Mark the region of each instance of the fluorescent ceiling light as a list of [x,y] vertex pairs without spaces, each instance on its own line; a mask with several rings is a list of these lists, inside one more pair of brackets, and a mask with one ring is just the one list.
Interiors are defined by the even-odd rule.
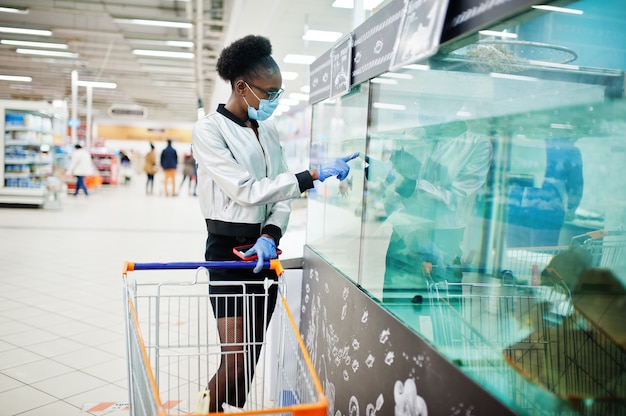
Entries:
[[385,73],[380,76],[383,77],[388,78],[405,79],[413,79],[413,76],[409,74],[399,73],[395,73],[391,72],[389,73]]
[[569,123],[551,123],[550,126],[550,128],[557,129],[564,129],[569,130],[573,129],[573,126]]
[[289,93],[288,97],[293,100],[304,101],[309,101],[309,94],[299,93]]
[[114,19],[115,23],[130,24],[143,25],[148,26],[167,27],[189,29],[193,27],[192,23],[187,22],[165,21],[152,20],[134,19]]
[[491,36],[504,38],[515,39],[519,36],[515,33],[500,31],[485,30],[481,30],[480,32],[479,30],[479,34],[487,36]]
[[180,47],[187,48],[191,48],[194,46],[194,42],[188,41],[167,41],[166,44],[167,46]]
[[9,7],[0,7],[0,12],[10,13],[21,14],[28,14],[29,10],[27,9],[21,9]]
[[283,60],[285,63],[300,64],[310,64],[315,61],[316,57],[311,55],[288,54],[287,54],[284,58]]
[[[300,91],[306,94],[309,94],[310,92],[310,85],[305,85],[300,88]],[[307,99],[308,101],[308,98]]]
[[133,54],[141,56],[151,56],[171,58],[188,59],[194,59],[194,54],[190,52],[180,52],[166,51],[154,50],[134,49]]
[[372,83],[381,84],[397,85],[399,81],[395,80],[386,78],[375,78],[371,80]]
[[23,34],[27,35],[46,36],[51,36],[52,32],[48,30],[29,29],[9,27],[0,27],[0,32],[4,33]]
[[276,109],[278,111],[282,113],[290,111],[291,107],[288,105],[279,104]]
[[165,87],[177,88],[184,87],[189,87],[193,86],[193,81],[188,82],[176,80],[177,81],[155,81],[152,83],[154,86]]
[[305,33],[302,38],[305,40],[314,41],[327,42],[332,43],[338,40],[342,36],[341,32],[330,31],[316,30],[312,30],[308,29]]
[[548,11],[558,12],[570,14],[580,15],[584,14],[582,10],[559,7],[547,5],[533,5],[532,8]]
[[528,63],[532,65],[536,65],[541,66],[561,69],[578,70],[580,69],[580,67],[576,65],[563,64],[554,62],[541,61],[535,60],[528,60]]
[[78,86],[88,87],[89,86],[97,88],[113,89],[117,88],[117,84],[115,83],[109,82],[105,82],[89,81],[79,80],[77,83]]
[[38,48],[62,49],[67,49],[69,45],[65,44],[56,43],[40,42],[24,41],[18,40],[14,40],[2,39],[0,42],[2,44],[18,46],[22,46]]
[[522,81],[529,81],[534,82],[538,81],[538,78],[533,77],[516,75],[512,74],[496,73],[490,73],[490,76],[494,78],[498,78],[515,80]]
[[[354,0],[335,0],[332,5],[332,7],[341,8],[354,8]],[[382,0],[364,0],[364,10],[370,10],[376,7],[384,1]]]
[[374,104],[373,102],[373,107],[379,109],[383,109],[400,111],[404,111],[406,110],[406,106],[398,104],[387,103],[375,102]]
[[[194,74],[195,72],[194,68],[189,68],[170,66],[143,65],[142,64],[142,69],[147,71],[151,71],[165,73],[170,73],[190,75]],[[195,78],[190,78],[190,80],[195,80]]]
[[297,72],[281,71],[281,73],[283,80],[294,80],[298,77],[298,73]]
[[414,64],[410,64],[402,67],[403,69],[418,70],[429,70],[430,68],[430,66],[428,65]]
[[0,80],[7,81],[29,82],[31,82],[33,78],[26,76],[20,76],[4,75],[0,75]]
[[46,56],[59,57],[72,58],[76,58],[79,56],[78,53],[67,52],[55,51],[42,50],[28,49],[18,48],[15,52],[22,54],[37,55]]

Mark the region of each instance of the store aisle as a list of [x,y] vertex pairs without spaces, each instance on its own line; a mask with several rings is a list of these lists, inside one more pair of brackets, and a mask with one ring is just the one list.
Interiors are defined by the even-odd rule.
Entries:
[[[202,261],[205,236],[204,223],[199,211],[197,199],[183,191],[179,197],[146,196],[143,191],[143,179],[137,176],[129,186],[103,187],[88,196],[62,196],[62,210],[0,207],[0,404],[0,415],[38,416],[43,415],[127,415],[128,411],[115,410],[128,402],[121,273],[123,261]],[[288,232],[281,243],[284,259],[301,256],[304,237],[305,209],[295,208]],[[299,200],[294,207],[303,205]]]

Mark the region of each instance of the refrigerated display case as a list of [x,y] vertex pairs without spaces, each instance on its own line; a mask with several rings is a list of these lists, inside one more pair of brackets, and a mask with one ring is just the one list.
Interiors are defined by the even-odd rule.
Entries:
[[90,151],[98,174],[101,178],[101,183],[111,185],[117,185],[119,170],[119,163],[117,154],[105,148],[92,148]]
[[[626,410],[626,329],[622,319],[626,297],[626,176],[621,172],[626,156],[624,136],[626,48],[626,13],[619,1],[583,1],[553,2],[556,8],[537,7],[538,1],[510,1],[508,12],[495,18],[482,16],[506,2],[450,2],[436,54],[389,69],[398,49],[384,49],[395,37],[388,34],[411,6],[430,2],[391,2],[374,21],[354,30],[352,85],[346,94],[335,94],[320,81],[327,66],[331,74],[334,48],[311,67],[313,109],[311,154],[323,160],[358,152],[363,156],[351,162],[351,173],[346,181],[324,181],[309,194],[305,274],[313,277],[303,303],[319,290],[318,303],[306,308],[304,332],[311,331],[333,306],[323,299],[331,280],[343,277],[387,313],[400,321],[515,414],[624,414]],[[393,376],[378,370],[375,385],[361,397],[382,395],[393,402]],[[415,367],[410,377],[416,381],[418,393],[432,374]],[[339,319],[324,322],[347,330],[334,332],[338,338],[350,338],[352,329]],[[316,272],[321,261],[337,272],[327,278]],[[342,377],[329,378],[338,392]],[[323,340],[332,347],[339,343],[330,335]],[[421,396],[433,408],[436,397]],[[367,49],[371,44],[383,48],[374,53]]]
[[47,187],[49,178],[53,173],[53,146],[63,142],[64,138],[63,131],[67,117],[67,109],[57,107],[45,102],[13,101],[0,101],[3,137],[0,154],[1,174],[0,203],[34,205],[41,206],[45,203],[48,192]]

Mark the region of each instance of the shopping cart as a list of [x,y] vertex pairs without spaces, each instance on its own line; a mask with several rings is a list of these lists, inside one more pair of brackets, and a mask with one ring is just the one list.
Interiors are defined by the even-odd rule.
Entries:
[[520,414],[563,415],[577,414],[594,415],[611,415],[626,414],[626,351],[573,306],[569,289],[563,281],[557,281],[550,285],[532,286],[518,284],[513,275],[509,274],[487,282],[462,283],[430,282],[433,335],[437,345],[447,357],[456,363],[488,390]]
[[[214,268],[253,268],[257,262],[241,261],[210,261],[205,262],[149,263],[126,263],[123,272],[125,314],[126,320],[130,415],[154,416],[192,414],[207,414],[198,411],[197,403],[204,400],[203,392],[219,365],[223,346],[218,337],[211,301],[220,302],[231,296],[245,305],[256,297],[262,297],[266,306],[271,286],[277,285],[279,296],[271,321],[279,334],[271,339],[277,344],[270,347],[267,341],[269,334],[259,343],[246,339],[239,349],[260,349],[258,365],[246,361],[244,372],[248,386],[246,403],[243,409],[230,409],[244,415],[267,415],[326,416],[327,401],[285,299],[282,278],[277,281],[266,279],[262,282],[240,282],[242,293],[235,295],[214,295],[210,293],[210,286],[225,284],[225,282],[210,282],[209,273]],[[282,266],[278,260],[272,260],[264,265],[282,276]],[[244,312],[244,326],[253,325],[247,318],[248,314]],[[264,325],[267,324],[268,309],[263,312]],[[258,290],[248,290],[254,284],[263,286]]]
[[[603,230],[598,230],[575,236],[571,240],[570,245],[535,247],[523,247],[507,249],[504,253],[501,268],[510,272],[518,282],[531,284],[533,269],[541,271],[547,268],[554,257],[559,254],[579,247],[589,255],[587,267],[594,267],[609,268],[615,270],[617,274],[626,273],[626,231],[620,230],[611,231]],[[558,270],[557,275],[561,280],[570,278],[572,276],[558,276]]]

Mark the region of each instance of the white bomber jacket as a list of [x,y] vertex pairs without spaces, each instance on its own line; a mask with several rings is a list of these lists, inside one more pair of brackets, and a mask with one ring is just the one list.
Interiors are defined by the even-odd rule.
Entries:
[[290,200],[298,196],[307,189],[313,188],[313,180],[309,172],[305,171],[295,174],[288,172],[279,140],[278,132],[272,122],[258,122],[258,140],[254,131],[220,104],[217,110],[197,121],[193,128],[192,139],[193,154],[198,166],[197,175],[200,207],[206,221],[208,233],[220,235],[257,238],[262,232],[271,235],[278,243],[287,226],[290,213]]

